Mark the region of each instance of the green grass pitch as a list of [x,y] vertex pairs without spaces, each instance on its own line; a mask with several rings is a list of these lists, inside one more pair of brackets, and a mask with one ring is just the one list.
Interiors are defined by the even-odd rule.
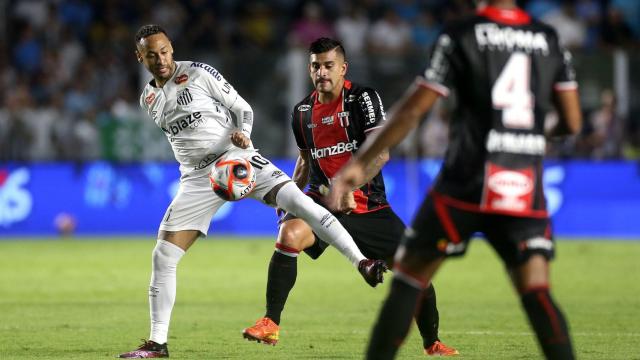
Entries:
[[[187,359],[361,359],[374,318],[388,288],[388,282],[376,289],[369,288],[351,266],[332,249],[315,262],[304,256],[300,257],[298,279],[283,315],[280,343],[274,347],[245,341],[240,331],[263,315],[266,271],[273,248],[273,239],[234,239],[215,235],[210,239],[198,241],[181,262],[178,273],[178,296],[172,319],[169,342],[172,358]],[[26,239],[0,240],[0,359],[105,359],[134,348],[148,333],[147,289],[150,271],[150,252],[154,243],[152,239],[79,239],[32,241]],[[640,242],[582,241],[573,240],[558,242],[558,258],[552,265],[552,283],[556,298],[568,316],[578,359],[640,359]],[[460,359],[537,359],[541,356],[515,295],[497,258],[483,241],[475,240],[465,258],[447,262],[434,281],[437,290],[442,340],[460,350]],[[420,340],[415,326],[397,358],[402,359],[422,359]]]

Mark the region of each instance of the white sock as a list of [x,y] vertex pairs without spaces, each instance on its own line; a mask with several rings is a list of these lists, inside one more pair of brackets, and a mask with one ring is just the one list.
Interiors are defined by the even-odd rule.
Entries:
[[341,224],[328,210],[317,204],[300,190],[295,184],[291,182],[283,186],[277,194],[276,199],[277,206],[293,214],[297,217],[304,220],[322,240],[332,245],[342,254],[346,257],[357,267],[359,262],[366,258],[360,251],[349,234]]
[[151,324],[150,340],[162,345],[167,342],[168,333],[170,318],[176,295],[176,275],[178,262],[186,252],[175,244],[159,239],[152,253],[152,272],[149,290],[149,299]]

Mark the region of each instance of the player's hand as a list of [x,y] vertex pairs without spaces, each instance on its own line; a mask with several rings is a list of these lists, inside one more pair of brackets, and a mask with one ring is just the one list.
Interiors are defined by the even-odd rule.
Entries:
[[231,134],[231,141],[233,145],[240,148],[245,149],[250,145],[251,141],[244,133],[240,131],[237,131]]
[[[354,196],[354,191],[346,192],[342,198],[341,198],[337,208],[333,211],[341,212],[347,214],[351,213],[355,209],[357,205]],[[319,192],[325,197],[329,195],[330,191],[328,187],[324,185],[320,185]]]
[[341,169],[334,178],[332,182],[328,198],[328,205],[331,210],[338,211],[343,208],[345,198],[350,192],[353,197],[352,190],[364,181],[365,172],[364,171],[364,165],[357,161],[351,161]]

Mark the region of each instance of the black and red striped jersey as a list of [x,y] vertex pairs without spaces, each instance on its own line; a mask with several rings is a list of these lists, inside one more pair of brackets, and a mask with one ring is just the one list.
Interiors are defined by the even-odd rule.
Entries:
[[450,197],[462,206],[480,211],[522,216],[543,217],[547,215],[542,183],[542,161],[546,148],[544,128],[546,114],[553,106],[553,92],[577,88],[570,54],[559,46],[557,34],[551,27],[531,19],[527,13],[519,9],[506,10],[487,6],[474,16],[446,27],[437,41],[425,71],[419,76],[419,83],[445,96],[455,89],[458,104],[450,122],[450,142],[441,171],[434,186],[434,191]]
[[[309,192],[313,195],[320,196],[320,186],[329,186],[329,181],[352,156],[362,144],[371,131],[382,126],[385,119],[385,112],[379,95],[374,89],[356,85],[346,79],[341,95],[334,102],[323,104],[318,101],[318,93],[314,91],[294,107],[292,114],[292,127],[299,150],[309,150],[311,162],[309,180]],[[355,199],[357,206],[353,213],[363,213],[376,210],[388,206],[382,174],[378,173],[371,181],[354,192]]]

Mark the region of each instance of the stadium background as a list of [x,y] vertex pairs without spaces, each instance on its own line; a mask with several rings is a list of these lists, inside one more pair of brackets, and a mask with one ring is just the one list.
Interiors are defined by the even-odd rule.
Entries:
[[[306,44],[323,34],[343,39],[350,63],[349,78],[377,87],[388,107],[424,65],[427,52],[443,23],[473,12],[469,1],[418,0],[306,1],[287,0],[267,1],[126,1],[0,1],[0,181],[0,235],[55,235],[59,230],[84,234],[152,234],[175,189],[178,168],[163,133],[139,110],[136,97],[149,76],[135,60],[132,36],[141,23],[162,23],[173,39],[176,59],[200,60],[216,66],[250,103],[257,114],[252,139],[261,152],[291,173],[296,150],[289,126],[289,109],[311,89],[306,69]],[[579,136],[550,144],[546,182],[547,192],[560,236],[586,236],[640,237],[640,225],[627,220],[640,212],[640,183],[635,165],[640,156],[640,71],[639,64],[640,2],[632,0],[585,0],[567,1],[533,0],[520,3],[536,17],[557,28],[562,42],[574,52],[585,118],[585,128]],[[392,203],[405,221],[409,220],[418,199],[433,178],[447,142],[447,123],[450,110],[455,104],[455,97],[441,102],[421,128],[393,152],[393,163],[385,169]],[[227,207],[214,228],[223,233],[272,235],[276,231],[273,213],[252,200]],[[249,227],[240,223],[246,214],[254,214],[258,221]]]

